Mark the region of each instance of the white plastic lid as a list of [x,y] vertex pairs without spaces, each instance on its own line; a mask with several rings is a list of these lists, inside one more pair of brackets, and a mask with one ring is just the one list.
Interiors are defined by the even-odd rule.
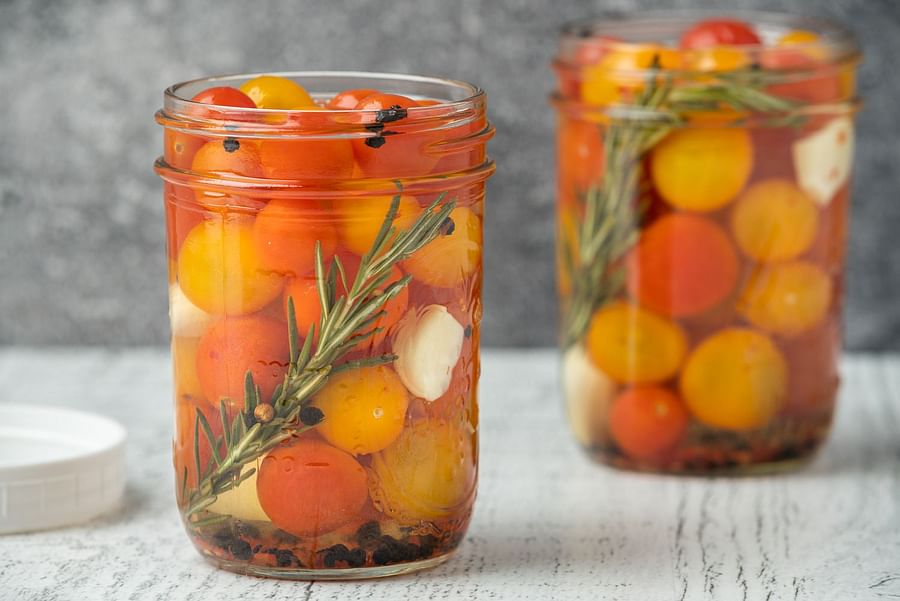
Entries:
[[61,408],[8,404],[0,404],[0,534],[53,528],[83,522],[107,512],[118,504],[124,490],[124,446],[126,431],[120,424],[102,416]]

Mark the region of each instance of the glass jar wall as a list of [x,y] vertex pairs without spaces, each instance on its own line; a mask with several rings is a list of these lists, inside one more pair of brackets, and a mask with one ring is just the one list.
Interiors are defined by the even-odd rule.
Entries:
[[195,81],[170,87],[157,120],[164,127],[165,149],[155,168],[165,181],[175,393],[174,461],[178,503],[191,541],[206,558],[225,569],[264,576],[327,579],[385,576],[432,566],[446,559],[462,539],[471,514],[477,475],[477,403],[484,182],[494,170],[484,148],[493,131],[485,116],[485,93],[470,84],[422,77],[351,73],[295,73],[272,76],[233,76]]
[[565,28],[555,66],[560,84],[553,100],[558,110],[558,261],[564,394],[575,437],[597,460],[623,468],[667,472],[764,471],[792,465],[813,453],[829,432],[839,380],[840,320],[856,101],[854,77],[859,55],[854,39],[839,26],[811,19],[750,13],[727,19],[680,13],[577,23]]

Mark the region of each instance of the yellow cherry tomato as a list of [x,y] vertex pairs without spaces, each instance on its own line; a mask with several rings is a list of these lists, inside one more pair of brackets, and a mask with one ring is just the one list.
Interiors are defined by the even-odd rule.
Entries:
[[252,221],[240,218],[236,219],[226,218],[214,220],[205,220],[194,227],[184,240],[178,258],[178,280],[184,294],[197,306],[208,313],[237,315],[254,312],[264,307],[279,296],[282,288],[282,280],[280,276],[262,267],[254,240]]
[[827,59],[828,55],[826,50],[821,44],[821,37],[817,34],[813,32],[805,30],[793,30],[780,37],[776,42],[776,46],[781,47],[797,47],[807,56],[812,59],[819,61],[823,61]]
[[331,377],[326,385],[315,397],[314,404],[324,413],[324,419],[317,427],[318,432],[332,445],[353,455],[363,455],[380,451],[392,443],[400,434],[403,428],[408,402],[408,394],[403,384],[391,367],[383,366],[366,367],[339,373]]
[[639,383],[651,383],[664,381],[675,375],[687,351],[687,339],[681,328],[675,323],[634,305],[623,302],[615,302],[600,309],[593,317],[587,335],[586,344],[589,357],[601,370],[618,382]]
[[[392,196],[382,196],[369,198],[349,199],[345,201],[336,201],[335,209],[338,214],[336,222],[341,244],[361,257],[370,251],[392,202]],[[403,195],[400,199],[397,215],[393,223],[398,232],[408,229],[414,224],[421,212],[418,202],[413,196]]]
[[784,357],[771,340],[763,334],[747,328],[727,328],[705,339],[689,356],[682,371],[680,382],[682,397],[690,411],[698,421],[712,427],[738,431],[747,430],[763,426],[779,411],[785,399],[787,384],[787,369]]
[[253,100],[258,108],[286,110],[316,108],[317,106],[310,94],[301,86],[292,80],[283,77],[264,75],[249,80],[240,86],[240,90]]
[[819,266],[807,261],[793,261],[771,265],[761,269],[749,279],[738,302],[738,309],[744,317],[759,328],[785,336],[795,336],[818,324],[825,316],[831,304],[832,284],[827,274]]
[[779,261],[795,257],[807,250],[814,241],[818,224],[818,210],[814,202],[806,194],[790,181],[779,179],[769,179],[754,184],[742,193],[734,207],[731,220],[733,234],[741,250],[749,257],[758,261]]
[[481,263],[481,247],[482,235],[480,218],[468,207],[457,207],[449,214],[449,221],[443,229],[444,233],[424,247],[419,250],[403,263],[404,270],[421,282],[432,286],[450,288],[455,286],[477,270]]
[[675,131],[654,147],[651,156],[651,173],[654,184],[664,199],[675,208],[702,212],[715,210],[729,203],[744,187],[750,175],[753,164],[753,146],[749,132],[738,128],[695,128]]
[[750,57],[746,52],[735,47],[713,47],[686,51],[685,56],[686,67],[692,71],[711,72],[720,72],[731,71],[743,68],[750,64]]
[[676,50],[652,45],[632,46],[623,45],[613,49],[598,63],[585,69],[581,92],[583,102],[600,106],[619,102],[627,94],[640,90],[646,82],[647,77],[646,70],[651,68],[655,59],[661,69],[678,69],[681,64],[680,54]]
[[472,438],[457,426],[440,420],[424,419],[415,422],[405,429],[395,442],[372,458],[369,482],[370,493],[376,508],[403,524],[448,517],[473,496],[475,479],[474,444]]

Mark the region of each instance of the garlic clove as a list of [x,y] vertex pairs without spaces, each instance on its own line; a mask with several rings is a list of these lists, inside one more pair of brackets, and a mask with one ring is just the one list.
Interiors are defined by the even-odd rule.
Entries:
[[852,166],[854,147],[854,128],[852,120],[848,117],[840,117],[832,120],[822,128],[795,142],[791,148],[799,187],[821,206],[826,206],[849,178]]
[[216,499],[207,509],[211,512],[231,516],[237,519],[259,521],[270,521],[260,504],[257,492],[257,483],[258,465],[250,464],[242,469],[250,469],[257,466],[257,471],[236,487],[219,494]]
[[589,447],[606,438],[609,409],[617,393],[617,384],[608,376],[591,362],[582,346],[577,344],[563,354],[562,373],[562,383],[564,398],[572,430],[577,440],[585,447]]
[[451,382],[453,369],[460,357],[464,335],[464,328],[448,311],[443,305],[430,305],[422,309],[410,309],[398,325],[393,343],[393,352],[397,357],[394,366],[400,378],[410,393],[429,402],[436,400],[448,390]]
[[196,306],[183,292],[177,282],[169,285],[169,313],[172,335],[189,338],[200,337],[205,331],[214,317]]

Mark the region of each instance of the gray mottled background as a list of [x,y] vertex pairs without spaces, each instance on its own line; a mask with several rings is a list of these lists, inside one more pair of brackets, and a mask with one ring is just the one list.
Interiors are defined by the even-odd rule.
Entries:
[[490,150],[500,167],[488,190],[485,343],[492,345],[553,344],[556,315],[553,278],[553,116],[545,100],[553,81],[547,65],[554,51],[556,32],[561,22],[613,10],[676,6],[757,7],[827,15],[849,23],[862,37],[866,55],[860,84],[868,105],[861,118],[851,257],[847,334],[851,348],[900,349],[900,246],[896,243],[900,217],[898,153],[900,80],[896,75],[900,44],[900,3],[895,0],[747,0],[742,2],[650,1],[443,0],[246,2],[154,0],[145,2],[0,0],[0,344],[161,344],[167,337],[161,185],[150,167],[161,146],[161,133],[152,118],[167,84],[204,75],[258,70],[339,69],[415,72],[472,80],[488,88],[492,118],[499,132]]

